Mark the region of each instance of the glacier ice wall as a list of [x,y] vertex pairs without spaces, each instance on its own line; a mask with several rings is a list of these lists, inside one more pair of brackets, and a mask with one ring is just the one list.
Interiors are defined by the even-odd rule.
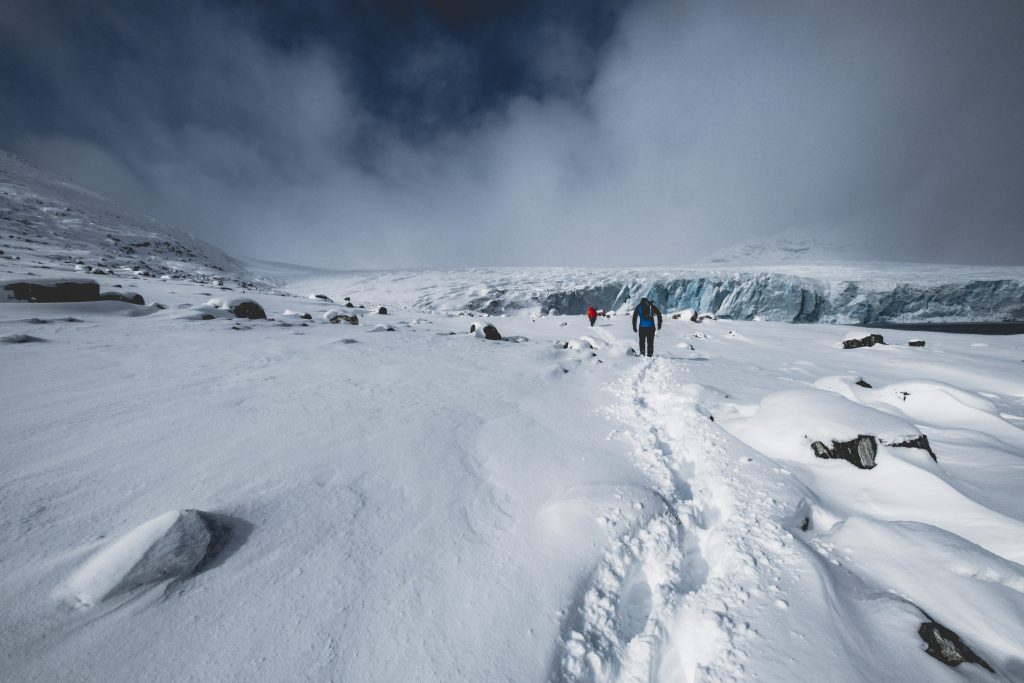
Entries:
[[667,312],[691,308],[726,318],[747,320],[759,317],[769,320],[793,322],[822,322],[847,324],[970,321],[981,322],[1024,321],[1024,279],[977,280],[940,284],[893,283],[889,286],[853,281],[832,281],[775,273],[757,273],[652,279],[637,279],[584,285],[577,287],[518,294],[513,290],[496,290],[468,302],[467,308],[497,314],[526,308],[554,309],[563,314],[583,313],[589,305],[608,310],[624,309],[646,295]]

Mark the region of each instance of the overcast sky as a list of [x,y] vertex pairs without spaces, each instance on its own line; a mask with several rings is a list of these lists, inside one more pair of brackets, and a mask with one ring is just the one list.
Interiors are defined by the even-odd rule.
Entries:
[[5,0],[0,24],[0,147],[236,253],[261,258],[343,268],[485,265],[682,265],[732,243],[791,230],[813,234],[843,233],[869,243],[880,258],[967,263],[1024,264],[1024,4],[1018,0],[698,1],[368,0],[271,3],[264,1]]

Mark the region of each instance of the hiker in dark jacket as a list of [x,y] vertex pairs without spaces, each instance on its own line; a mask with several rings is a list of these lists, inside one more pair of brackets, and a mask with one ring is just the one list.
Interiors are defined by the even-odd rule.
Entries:
[[[634,332],[639,332],[640,356],[653,356],[653,348],[655,329],[660,330],[662,326],[662,312],[644,296],[633,312],[632,319],[632,325]],[[655,327],[655,317],[657,322]]]

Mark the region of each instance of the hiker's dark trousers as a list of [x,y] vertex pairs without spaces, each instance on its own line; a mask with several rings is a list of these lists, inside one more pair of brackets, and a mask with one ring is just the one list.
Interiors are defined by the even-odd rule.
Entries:
[[596,319],[596,316],[592,317],[590,317],[588,316],[591,328],[592,327],[593,327],[595,323]]
[[653,349],[655,333],[655,327],[639,327],[639,334],[640,356],[653,356]]

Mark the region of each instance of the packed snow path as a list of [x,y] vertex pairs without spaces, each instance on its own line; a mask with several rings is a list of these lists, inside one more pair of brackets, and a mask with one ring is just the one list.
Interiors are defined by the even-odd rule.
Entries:
[[[771,518],[778,515],[779,501],[758,495],[736,496],[739,481],[721,444],[726,438],[698,403],[701,387],[685,383],[686,368],[676,360],[663,357],[643,361],[616,385],[623,402],[611,411],[629,428],[618,435],[631,445],[637,467],[647,475],[657,495],[645,523],[631,527],[613,514],[604,519],[611,543],[576,610],[571,614],[559,681],[743,680],[746,671],[743,641],[755,634],[749,622],[737,620],[755,608],[746,603],[759,603],[756,609],[786,609],[786,602],[773,596],[780,591],[777,567],[787,562],[778,556],[792,536]],[[764,561],[770,552],[778,558],[775,564]]]

